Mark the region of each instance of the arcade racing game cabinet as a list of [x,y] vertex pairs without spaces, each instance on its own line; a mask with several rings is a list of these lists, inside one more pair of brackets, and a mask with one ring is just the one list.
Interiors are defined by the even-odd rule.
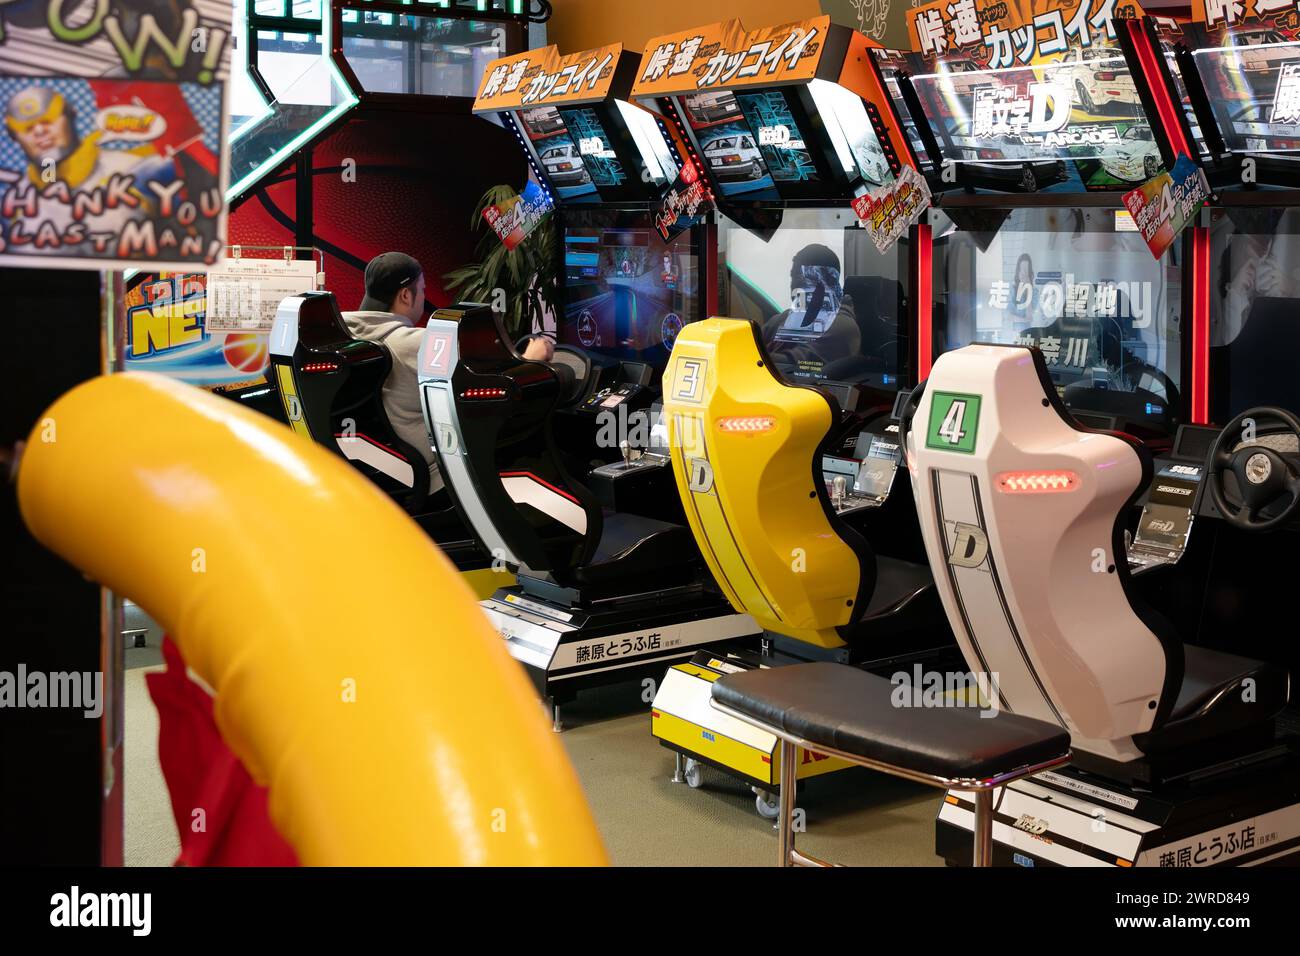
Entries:
[[[1258,301],[1285,294],[1286,264],[1266,265],[1260,251],[1277,243],[1277,218],[1238,232],[1234,211],[1265,202],[1258,184],[1234,195],[1231,168],[1251,168],[1247,151],[1225,151],[1215,111],[1244,115],[1225,91],[1242,82],[1223,42],[1194,50],[1196,30],[1161,28],[1146,18],[1112,23],[1166,169],[1181,155],[1204,164],[1224,208],[1201,213],[1201,222],[1222,222],[1217,264],[1206,225],[1192,224],[1162,250],[1148,245],[1115,210],[1088,206],[1010,210],[983,235],[938,219],[935,253],[934,355],[946,349],[903,417],[910,472],[935,577],[971,671],[997,676],[997,698],[985,704],[1057,722],[1072,731],[1072,766],[1011,785],[998,794],[994,860],[1021,865],[1195,866],[1267,864],[1291,857],[1300,843],[1300,780],[1288,701],[1296,651],[1278,638],[1274,595],[1290,587],[1288,535],[1259,535],[1289,525],[1300,489],[1295,398],[1266,358],[1238,356],[1244,376],[1230,381],[1208,359],[1212,331],[1226,337],[1226,320],[1255,276]],[[950,792],[938,815],[937,851],[959,863],[970,848],[970,802]],[[1290,320],[1274,314],[1259,326],[1285,337]],[[1226,427],[1207,427],[1207,390],[1216,397],[1214,418]],[[956,220],[956,196],[943,196],[943,210]],[[1025,535],[1026,527],[1060,528],[1059,534]]]
[[[1178,110],[1156,111],[1152,98],[1170,102],[1158,66],[1151,75],[1131,68],[1127,21],[1091,18],[1063,9],[1056,12],[1079,31],[1057,44],[1055,27],[992,21],[990,36],[1004,29],[1039,37],[1037,52],[1023,58],[996,44],[985,45],[977,32],[969,47],[957,46],[953,23],[925,51],[911,54],[912,73],[899,78],[925,148],[936,195],[928,220],[929,247],[922,257],[932,278],[932,303],[923,303],[918,332],[918,374],[923,380],[936,356],[973,342],[1032,345],[1042,350],[1059,397],[1086,425],[1127,431],[1163,450],[1171,447],[1178,424],[1188,421],[1189,401],[1182,373],[1189,343],[1183,342],[1188,239],[1176,240],[1156,259],[1123,204],[1122,195],[1174,164],[1177,154],[1188,152],[1186,122]],[[1056,170],[1049,179],[1038,174],[1046,165]]]
[[[1295,360],[1300,341],[1295,319],[1300,290],[1300,114],[1295,107],[1300,73],[1300,24],[1293,9],[1264,14],[1249,10],[1229,28],[1223,22],[1224,12],[1193,4],[1193,20],[1182,36],[1168,41],[1176,56],[1176,74],[1185,87],[1203,138],[1203,167],[1216,191],[1213,207],[1201,211],[1196,279],[1203,294],[1205,316],[1198,316],[1197,342],[1207,357],[1202,420],[1229,429],[1228,423],[1254,409],[1272,407],[1295,415],[1300,409]],[[1206,573],[1195,642],[1283,665],[1293,675],[1300,673],[1300,649],[1277,633],[1277,609],[1270,597],[1293,589],[1294,521],[1279,522],[1270,534],[1246,534],[1231,519],[1198,524],[1197,535],[1213,547],[1214,560]],[[1291,458],[1298,445],[1280,420],[1256,416],[1254,441]],[[1208,495],[1201,501],[1200,516],[1217,518],[1222,511]],[[1231,474],[1226,480],[1229,507],[1241,503]],[[1275,506],[1256,516],[1266,519],[1279,513]],[[1294,727],[1293,708],[1282,717]],[[1242,448],[1252,436],[1242,435]]]
[[[1153,465],[1147,448],[1129,434],[1083,427],[1060,400],[1041,351],[1020,346],[972,345],[941,356],[904,426],[909,468],[937,584],[971,671],[991,677],[985,707],[1054,722],[1071,731],[1071,766],[1009,784],[994,795],[993,860],[998,864],[1169,867],[1274,863],[1300,853],[1300,759],[1279,715],[1289,700],[1290,676],[1284,667],[1240,655],[1235,641],[1231,652],[1186,642],[1201,635],[1183,630],[1150,601],[1138,574],[1148,572],[1125,544],[1132,505],[1152,483]],[[1246,530],[1264,530],[1293,516],[1300,504],[1298,456],[1240,441],[1242,418],[1217,433],[1208,452],[1207,488],[1229,522]],[[938,815],[936,850],[953,864],[969,859],[973,809],[969,796],[949,791]],[[1283,410],[1253,409],[1261,427],[1293,444],[1300,439],[1300,421]],[[1232,475],[1243,500],[1225,506]],[[1058,528],[1057,534],[1025,534],[1027,527]]]
[[[587,686],[661,676],[666,665],[689,657],[700,644],[757,634],[748,616],[734,613],[718,592],[684,524],[658,419],[659,377],[679,331],[699,317],[706,275],[700,265],[704,226],[660,232],[655,215],[664,193],[681,176],[681,155],[656,117],[628,100],[640,58],[614,45],[562,58],[554,47],[496,61],[486,69],[475,112],[493,115],[516,133],[542,191],[554,197],[565,268],[553,363],[526,362],[496,313],[470,304],[439,311],[429,323],[421,366],[422,397],[444,475],[457,506],[495,562],[518,570],[518,586],[499,589],[483,606],[558,717],[560,704]],[[522,198],[513,211],[527,216]]]
[[[900,450],[892,412],[900,389],[910,378],[908,222],[902,221],[902,237],[874,235],[859,223],[852,201],[889,190],[916,169],[864,35],[821,18],[750,32],[734,21],[656,38],[648,44],[634,95],[652,104],[682,133],[712,186],[719,208],[720,316],[683,330],[666,373],[664,396],[678,485],[695,538],[733,606],[750,614],[765,629],[763,654],[713,647],[669,671],[653,703],[652,732],[678,755],[678,778],[698,787],[704,763],[739,778],[756,790],[759,813],[774,816],[780,770],[777,739],[709,706],[710,683],[729,671],[809,660],[835,660],[888,668],[923,656],[951,640],[931,586],[906,482],[893,489]],[[847,767],[842,760],[804,751],[800,779]]]

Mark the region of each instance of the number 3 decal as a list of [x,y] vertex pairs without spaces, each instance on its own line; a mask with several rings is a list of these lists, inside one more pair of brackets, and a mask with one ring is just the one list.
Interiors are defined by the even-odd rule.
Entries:
[[697,404],[701,399],[707,366],[705,361],[698,359],[684,359],[679,359],[679,372],[674,397],[678,400]]

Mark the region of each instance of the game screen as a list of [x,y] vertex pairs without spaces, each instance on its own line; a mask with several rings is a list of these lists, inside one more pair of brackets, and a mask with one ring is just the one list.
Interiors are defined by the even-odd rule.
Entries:
[[589,108],[559,109],[548,106],[520,111],[519,115],[525,132],[557,196],[562,199],[595,201],[599,198],[598,189],[621,186],[627,181],[627,176],[613,148],[613,144],[594,110]]
[[666,243],[654,228],[568,227],[565,231],[565,315],[557,334],[559,343],[574,345],[622,359],[645,361],[661,370],[682,327],[699,318],[698,263],[689,230]]
[[[912,82],[946,159],[971,166],[975,180],[991,189],[1006,188],[1053,192],[1076,192],[1094,190],[1128,190],[1153,178],[1164,166],[1141,105],[1138,90],[1120,50],[1097,45],[1086,49],[1071,49],[1051,61],[993,69],[971,59],[940,61],[936,64],[920,60]],[[1025,164],[1032,164],[1032,181],[1026,177]]]
[[788,381],[865,383],[884,388],[897,388],[906,363],[906,342],[899,336],[900,323],[906,323],[907,243],[904,239],[882,256],[848,209],[785,209],[780,227],[767,238],[723,217],[719,224],[720,306],[723,315],[757,322],[773,363]]
[[1262,405],[1279,406],[1300,414],[1300,265],[1300,209],[1213,209],[1210,237],[1211,419],[1222,422],[1247,409]]
[[1112,416],[1161,431],[1171,428],[1180,404],[1181,247],[1177,242],[1161,260],[1155,260],[1125,211],[1106,208],[1051,208],[1011,210],[998,229],[979,232],[963,229],[945,215],[934,228],[934,355],[975,342],[1034,345],[1042,351],[1056,389],[1068,407]]

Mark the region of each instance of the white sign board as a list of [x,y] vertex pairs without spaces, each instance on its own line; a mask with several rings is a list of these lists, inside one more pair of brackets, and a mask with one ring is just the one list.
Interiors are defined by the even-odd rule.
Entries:
[[208,273],[206,327],[207,332],[270,332],[279,303],[285,298],[317,288],[317,267],[314,260],[302,260],[229,258]]

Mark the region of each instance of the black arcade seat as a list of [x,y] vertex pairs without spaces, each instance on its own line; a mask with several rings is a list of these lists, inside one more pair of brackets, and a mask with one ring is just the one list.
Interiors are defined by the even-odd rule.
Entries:
[[894,703],[891,680],[842,664],[821,662],[752,670],[723,676],[712,684],[712,700],[742,715],[816,746],[823,746],[873,762],[949,780],[984,780],[1061,758],[1069,752],[1069,734],[1063,729],[1043,721],[1003,712],[988,718],[978,706],[900,707]]
[[658,586],[688,573],[698,554],[688,529],[651,518],[605,510],[581,477],[590,466],[559,440],[558,432],[575,424],[555,414],[584,402],[594,386],[591,357],[575,348],[560,346],[551,362],[526,360],[503,327],[501,316],[480,305],[466,303],[434,313],[426,335],[448,344],[447,361],[421,377],[423,399],[436,431],[455,436],[436,445],[452,497],[483,540],[500,549],[507,563],[520,569],[521,578],[543,577],[560,586],[607,585],[647,575]]
[[383,405],[383,389],[392,367],[392,357],[384,345],[354,338],[343,319],[332,292],[309,292],[284,300],[278,311],[271,338],[272,380],[275,384],[288,422],[294,430],[342,456],[400,504],[462,569],[483,566],[483,559],[476,553],[467,531],[444,492],[430,495],[426,458],[396,432]]
[[1289,676],[1286,670],[1274,665],[1188,644],[1184,649],[1184,665],[1181,685],[1168,720],[1157,728],[1133,739],[1147,754],[1160,754],[1257,729],[1271,737],[1273,720],[1285,705],[1289,696]]
[[933,592],[933,579],[927,566],[878,554],[875,555],[876,577],[873,591],[859,624],[895,613],[915,600]]
[[680,561],[683,554],[690,554],[695,546],[690,531],[686,527],[639,516],[622,513],[611,513],[604,518],[601,537],[590,563],[577,569],[574,573],[580,582],[594,584],[636,574],[653,574]]

